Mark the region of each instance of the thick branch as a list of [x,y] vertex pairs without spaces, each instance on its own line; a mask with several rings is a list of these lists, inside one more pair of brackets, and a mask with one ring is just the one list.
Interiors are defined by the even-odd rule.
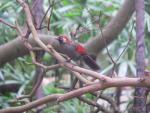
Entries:
[[[124,3],[120,9],[117,14],[103,30],[102,29],[103,35],[103,39],[104,39],[105,39],[108,45],[110,43],[115,39],[125,26],[126,24],[129,20],[133,13],[134,9],[134,0],[123,0],[125,1]],[[87,50],[93,54],[97,55],[106,45],[105,46],[104,40],[103,40],[102,39],[101,33],[100,33],[94,38],[93,38],[86,43],[85,46],[85,47],[89,49]]]
[[[24,45],[22,39],[21,41],[21,37],[19,37],[7,43],[0,46],[0,66],[1,66],[6,63],[10,61],[15,59],[15,58],[23,56],[29,53],[25,46]],[[50,43],[51,45],[52,43],[53,47],[56,47],[58,45],[56,40],[52,37],[56,37],[55,36],[45,35],[39,35],[40,39],[46,44]],[[36,43],[33,39],[34,38],[29,38],[29,41],[33,47],[38,47]]]
[[99,82],[92,85],[91,85],[74,90],[64,94],[55,94],[44,97],[38,100],[36,100],[25,105],[16,107],[12,107],[1,110],[0,109],[0,113],[18,113],[26,111],[35,107],[36,107],[40,106],[49,102],[60,102],[65,101],[71,99],[75,97],[78,97],[86,93],[90,92],[94,92],[100,90],[102,90],[106,88],[112,87],[116,87],[131,86],[136,86],[149,87],[150,85],[150,80],[149,78],[144,80],[145,81],[140,81],[140,79],[138,78],[107,78],[106,82]]
[[[134,0],[125,0],[125,2],[122,7],[118,12],[118,13],[105,28],[103,31],[103,35],[107,42],[107,44],[108,44],[114,40],[115,38],[120,32],[124,27],[130,18],[134,10],[133,5],[134,7]],[[28,53],[24,46],[22,40],[17,38],[17,39],[14,40],[5,44],[0,46],[0,66],[1,66],[6,63],[18,57],[23,56]],[[101,39],[101,34],[98,34],[95,38],[88,41],[85,45],[89,52],[97,54],[99,51],[105,47],[104,43]],[[56,36],[40,35],[39,34],[40,39],[46,44],[48,44],[48,42],[51,42],[51,37],[55,37]],[[31,38],[30,41],[34,45],[36,45],[33,40],[33,38]],[[52,42],[52,45],[54,48],[53,44]]]

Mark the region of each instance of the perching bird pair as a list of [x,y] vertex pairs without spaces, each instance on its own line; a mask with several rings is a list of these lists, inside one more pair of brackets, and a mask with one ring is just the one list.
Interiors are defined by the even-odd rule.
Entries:
[[95,70],[99,70],[100,68],[96,63],[94,58],[90,55],[89,55],[84,47],[80,44],[73,41],[68,38],[66,38],[68,37],[63,35],[61,36],[60,36],[56,39],[58,40],[61,47],[61,51],[64,55],[65,54],[70,58],[74,60],[76,60],[83,59],[83,60],[91,69]]

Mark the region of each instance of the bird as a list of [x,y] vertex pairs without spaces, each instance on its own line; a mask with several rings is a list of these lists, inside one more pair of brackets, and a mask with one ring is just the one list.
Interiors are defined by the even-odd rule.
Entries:
[[87,66],[94,70],[100,70],[100,66],[96,63],[96,58],[93,58],[95,57],[89,54],[88,53],[85,47],[79,43],[75,42],[70,39],[65,35],[60,35],[62,36],[58,36],[57,39],[60,45],[61,53],[65,54],[66,55],[71,59],[75,61],[78,60],[82,60],[83,58],[83,60]]

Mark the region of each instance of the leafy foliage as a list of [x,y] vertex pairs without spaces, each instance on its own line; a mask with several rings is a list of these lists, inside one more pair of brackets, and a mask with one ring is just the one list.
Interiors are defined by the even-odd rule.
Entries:
[[90,110],[89,105],[86,104],[81,102],[80,101],[76,99],[72,99],[72,100],[67,101],[62,104],[56,105],[52,107],[49,107],[43,111],[46,113],[56,113],[60,112],[65,113],[90,113]]
[[[74,40],[85,43],[89,39],[95,36],[100,32],[99,25],[103,28],[104,26],[108,24],[111,19],[115,15],[122,3],[122,1],[116,0],[55,0],[55,4],[50,25],[51,29],[51,33],[56,35],[65,34],[69,36]],[[35,67],[31,63],[31,57],[23,57],[25,58],[20,58],[5,65],[0,71],[0,85],[2,84],[17,83],[21,85],[17,93],[0,94],[0,104],[1,102],[0,108],[11,106],[9,100],[14,99],[18,95],[24,94],[28,94],[32,88],[28,85],[32,83],[33,76],[35,72]],[[135,27],[134,23],[135,19],[134,20],[134,16],[131,21],[127,25],[115,41],[108,46],[108,48],[112,58],[116,61],[130,40],[130,42],[126,50],[117,62],[116,68],[116,72],[120,75],[124,76],[128,74],[129,75],[136,75],[135,58],[135,49],[136,45],[135,40]],[[24,25],[24,14],[20,12],[22,12],[22,8],[14,1],[10,0],[0,0],[0,18],[2,18],[8,22],[14,25],[17,18],[20,25]],[[90,112],[89,106],[81,102],[81,104],[77,99],[73,99],[68,101],[63,104],[57,105],[54,107],[49,107],[45,109],[45,113],[56,113],[61,109],[61,113],[86,113]],[[145,22],[145,43],[146,47],[145,50],[146,56],[146,60],[149,64],[150,52],[149,54],[150,48],[149,38],[150,32],[150,10],[149,12],[150,1],[146,0],[145,3],[146,7]],[[9,27],[0,23],[0,44],[2,44],[12,40],[17,37],[17,32]],[[107,53],[105,48],[102,52],[100,56],[100,63],[103,68],[102,73],[108,73],[114,67]],[[48,85],[43,88],[45,95],[56,93],[64,93],[64,90],[57,88],[53,85]],[[43,59],[48,63],[53,63],[52,57],[46,54]],[[44,5],[43,5],[45,12],[49,5],[49,0],[44,0]],[[78,28],[77,38],[71,37],[70,33],[76,31]],[[87,98],[91,99],[93,98],[90,94],[86,94]],[[108,92],[114,93],[115,92],[109,89],[108,88]],[[148,64],[147,69],[150,70],[150,66]],[[51,77],[53,73],[49,73],[50,77]],[[46,23],[48,18],[46,17]],[[29,89],[27,93],[26,89]],[[47,33],[47,31],[43,31]]]

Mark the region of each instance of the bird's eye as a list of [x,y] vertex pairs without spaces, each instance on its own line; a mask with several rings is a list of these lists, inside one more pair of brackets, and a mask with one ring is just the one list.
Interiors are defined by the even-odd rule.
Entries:
[[59,35],[58,40],[60,43],[64,43],[64,40],[62,36],[60,36]]

